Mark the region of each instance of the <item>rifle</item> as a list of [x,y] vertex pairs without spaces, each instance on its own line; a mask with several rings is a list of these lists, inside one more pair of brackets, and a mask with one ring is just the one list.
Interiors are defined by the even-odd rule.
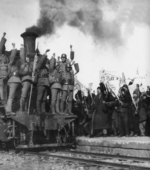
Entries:
[[[37,43],[37,48],[36,53],[34,57],[33,67],[32,76],[32,80],[34,83],[35,76],[35,72],[37,64],[38,58],[37,53],[38,55],[38,45]],[[29,115],[31,101],[32,94],[33,88],[33,83],[32,83],[30,91],[30,94],[28,106],[28,113]]]
[[[37,55],[39,51],[38,50],[38,45],[37,47],[36,54],[35,54],[33,66],[32,79],[33,83],[34,82],[35,76],[36,66],[37,68],[38,55]],[[28,109],[28,113],[29,115],[31,101],[32,93],[33,89],[33,85],[32,83],[31,87],[29,101]],[[45,53],[46,56],[47,52],[51,51],[48,49],[47,49]]]

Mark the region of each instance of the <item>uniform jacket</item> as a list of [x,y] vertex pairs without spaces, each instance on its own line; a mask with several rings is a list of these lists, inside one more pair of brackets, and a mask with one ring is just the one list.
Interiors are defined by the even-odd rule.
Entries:
[[21,83],[21,80],[19,74],[19,70],[18,66],[14,65],[10,65],[12,66],[9,65],[9,73],[8,72],[10,79],[9,77],[8,83]]
[[69,72],[64,72],[62,76],[62,90],[68,91],[66,90],[68,90],[72,91],[74,88],[74,76],[71,71]]
[[5,78],[7,76],[8,72],[8,60],[7,56],[3,55],[1,55],[0,58],[0,85],[3,85],[3,78]]
[[24,63],[21,65],[20,72],[22,82],[28,80],[28,81],[32,81],[32,64],[28,63]]
[[65,76],[66,70],[66,66],[69,62],[68,58],[66,61],[67,62],[62,63],[64,62],[60,62],[60,69],[62,73],[63,74],[65,74],[62,76]]
[[49,80],[51,85],[51,89],[62,89],[62,84],[61,86],[62,80],[62,72],[59,72],[61,71],[54,69],[56,70],[52,71],[54,72],[49,75]]
[[62,63],[61,61],[60,68],[60,69],[63,75],[66,71],[66,66],[67,62]]
[[36,68],[38,76],[38,80],[37,85],[48,86],[49,86],[49,77],[48,79],[49,73],[49,68],[46,67],[47,56],[45,55],[43,55],[40,59],[37,65],[37,68]]

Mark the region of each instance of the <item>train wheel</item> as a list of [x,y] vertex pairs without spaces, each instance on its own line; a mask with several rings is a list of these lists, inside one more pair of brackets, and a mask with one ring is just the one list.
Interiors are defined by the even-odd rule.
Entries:
[[13,144],[14,148],[18,148],[16,147],[21,144],[20,143],[21,138],[20,133],[16,131],[15,138],[13,140]]

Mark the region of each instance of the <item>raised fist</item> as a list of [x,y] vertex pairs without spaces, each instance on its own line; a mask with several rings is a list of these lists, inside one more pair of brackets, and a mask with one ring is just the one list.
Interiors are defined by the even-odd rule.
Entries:
[[6,33],[4,31],[3,36],[4,38],[6,34]]
[[12,43],[12,46],[15,47],[15,43]]
[[12,43],[13,49],[15,49],[15,43]]
[[70,45],[70,48],[72,52],[72,45]]
[[49,52],[50,50],[51,49],[47,49],[45,53]]

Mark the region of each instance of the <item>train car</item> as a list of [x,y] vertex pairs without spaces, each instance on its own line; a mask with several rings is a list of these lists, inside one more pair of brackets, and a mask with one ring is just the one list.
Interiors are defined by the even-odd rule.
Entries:
[[[15,100],[14,109],[15,115],[7,115],[6,113],[5,106],[2,102],[0,105],[0,140],[3,147],[7,147],[10,146],[10,143],[14,145],[12,146],[19,150],[24,149],[43,148],[54,147],[69,146],[74,145],[75,138],[73,137],[75,136],[74,131],[74,121],[77,117],[74,115],[60,114],[53,115],[49,113],[45,113],[45,114],[42,113],[37,115],[35,110],[36,92],[36,86],[33,86],[33,91],[31,100],[31,104],[30,111],[25,111],[27,112],[21,113],[19,110],[19,98],[21,90],[21,86],[17,91],[17,97]],[[28,55],[32,61],[35,55],[35,41],[38,35],[34,33],[28,32],[26,32],[21,35],[23,37],[24,41],[25,55]],[[7,89],[7,87],[3,88]]]
[[24,114],[20,114],[20,112],[16,112],[16,116],[5,116],[5,115],[1,113],[0,120],[0,140],[5,147],[11,142],[16,149],[23,149],[36,148],[64,146],[69,146],[74,145],[74,121],[76,117],[77,116],[69,116],[63,115],[53,116],[49,114],[45,115]]

